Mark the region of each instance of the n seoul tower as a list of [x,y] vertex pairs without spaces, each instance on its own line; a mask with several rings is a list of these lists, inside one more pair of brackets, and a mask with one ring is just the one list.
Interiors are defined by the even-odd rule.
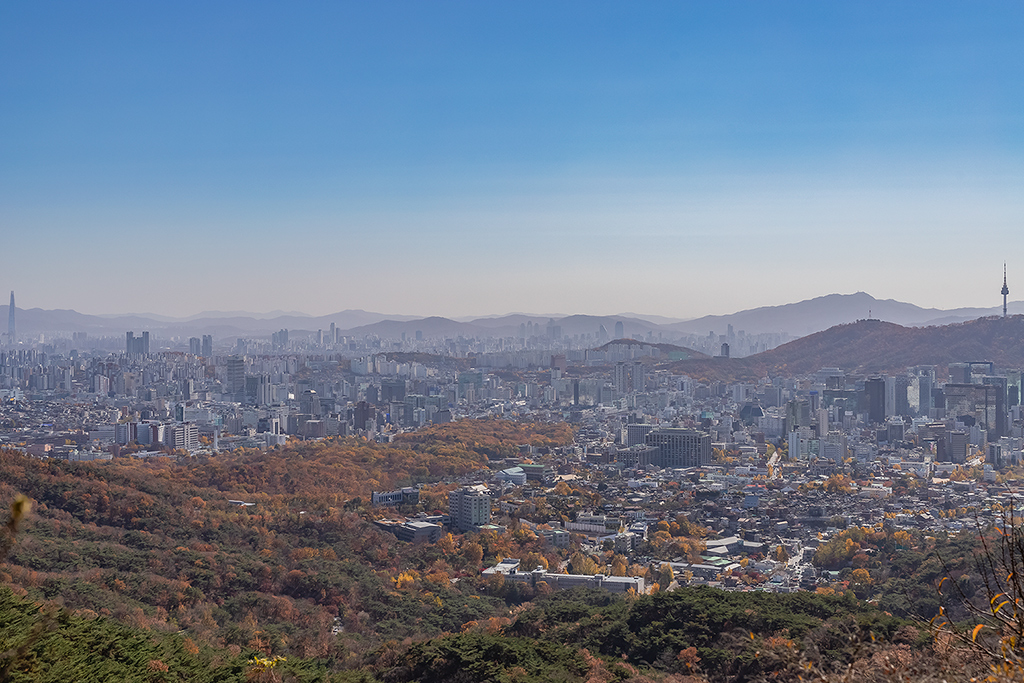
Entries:
[[1009,291],[1006,280],[1006,265],[1004,261],[1004,282],[1001,291],[1003,298],[1003,318],[1007,317],[1007,298]]

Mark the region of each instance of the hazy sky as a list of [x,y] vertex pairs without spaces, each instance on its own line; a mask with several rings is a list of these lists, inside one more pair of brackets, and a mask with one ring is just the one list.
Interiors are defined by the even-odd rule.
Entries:
[[208,309],[299,310],[318,315],[354,307],[393,313],[454,316],[519,311],[603,314],[630,311],[685,317],[858,291],[934,307],[997,305],[1003,259],[1009,263],[1011,298],[1024,298],[1024,10],[1022,2],[477,2],[62,2],[5,0],[0,15],[0,291],[17,290],[19,306],[183,315]]

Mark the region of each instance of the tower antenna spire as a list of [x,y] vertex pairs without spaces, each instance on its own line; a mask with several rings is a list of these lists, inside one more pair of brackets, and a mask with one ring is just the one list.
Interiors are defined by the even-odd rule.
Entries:
[[8,328],[8,334],[10,343],[14,344],[16,340],[15,295],[12,289],[10,296]]
[[1007,284],[1006,273],[1006,264],[1004,261],[1004,280],[1003,285],[1001,291],[1003,298],[1003,318],[1006,318],[1007,314],[1007,298],[1009,291]]

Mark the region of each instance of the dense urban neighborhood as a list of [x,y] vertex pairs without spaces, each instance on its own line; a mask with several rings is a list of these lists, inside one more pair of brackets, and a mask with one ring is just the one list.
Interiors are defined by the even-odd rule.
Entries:
[[[820,550],[852,530],[945,535],[987,527],[1018,501],[1022,438],[1021,369],[972,360],[876,374],[825,366],[801,375],[778,374],[734,381],[685,374],[685,361],[700,362],[707,354],[654,339],[621,338],[625,325],[608,323],[619,337],[588,349],[609,336],[603,323],[593,333],[566,335],[553,320],[547,326],[521,323],[519,335],[505,338],[347,337],[334,328],[300,335],[283,329],[267,340],[189,338],[186,349],[128,331],[121,350],[104,351],[104,341],[77,335],[41,343],[10,342],[0,354],[0,444],[32,457],[68,461],[169,458],[181,462],[212,462],[231,452],[286,450],[298,443],[329,441],[399,445],[448,423],[496,420],[564,426],[571,439],[493,449],[460,476],[409,475],[396,490],[361,488],[349,492],[367,502],[366,518],[404,542],[436,544],[447,534],[531,535],[545,550],[512,560],[498,557],[481,575],[551,589],[586,586],[639,594],[685,586],[782,592],[854,589],[868,597],[882,572],[867,550],[828,560]],[[718,360],[727,364],[734,346],[751,351],[751,339],[731,329],[702,341],[719,346]],[[17,335],[13,317],[8,341]]]

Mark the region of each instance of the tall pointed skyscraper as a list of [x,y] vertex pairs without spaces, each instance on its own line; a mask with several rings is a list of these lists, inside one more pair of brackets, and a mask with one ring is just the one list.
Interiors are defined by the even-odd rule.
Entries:
[[[1002,266],[1002,289],[998,291],[1002,296],[1002,317],[1007,317],[1007,295],[1010,294],[1010,289],[1007,285],[1007,265],[1005,262]],[[14,293],[11,291],[11,302],[10,306],[12,311],[14,308]],[[14,318],[10,318],[12,322]]]
[[8,332],[11,343],[14,343],[16,339],[15,306],[15,297],[13,289],[10,296],[9,313]]

